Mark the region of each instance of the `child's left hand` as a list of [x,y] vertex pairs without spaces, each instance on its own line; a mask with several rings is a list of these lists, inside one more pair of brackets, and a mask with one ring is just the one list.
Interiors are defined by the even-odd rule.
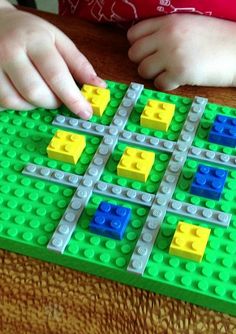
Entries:
[[148,19],[138,23],[129,29],[127,36],[131,46],[128,53],[129,57],[133,62],[138,63],[138,72],[143,78],[150,79],[154,79],[154,83],[157,88],[165,90],[172,90],[179,86],[188,84],[192,85],[215,86],[236,86],[236,23],[220,19],[210,17],[191,14],[174,14],[150,19]]

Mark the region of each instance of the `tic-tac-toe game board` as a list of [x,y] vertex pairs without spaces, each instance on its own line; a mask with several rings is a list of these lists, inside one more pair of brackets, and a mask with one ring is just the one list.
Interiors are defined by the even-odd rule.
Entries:
[[236,316],[236,109],[209,103],[205,98],[197,97],[191,99],[146,89],[136,82],[129,85],[108,81],[107,91],[86,86],[81,90],[94,109],[94,117],[89,121],[78,119],[64,107],[57,110],[5,111],[0,114],[1,145],[0,178],[0,247],[9,250],[156,292]]

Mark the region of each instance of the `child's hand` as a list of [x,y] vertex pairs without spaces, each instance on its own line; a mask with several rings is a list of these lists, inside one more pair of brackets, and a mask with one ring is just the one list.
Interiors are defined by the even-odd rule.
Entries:
[[46,108],[55,108],[59,105],[61,101],[74,113],[86,119],[90,118],[92,111],[91,107],[81,94],[73,78],[82,83],[86,83],[104,87],[105,83],[96,74],[92,66],[85,57],[81,54],[73,43],[67,36],[54,26],[40,18],[30,14],[17,10],[13,7],[11,8],[0,8],[0,107],[19,110],[26,109],[31,109],[35,106],[40,106]]
[[130,28],[128,32],[128,39],[132,45],[129,51],[129,58],[134,62],[139,64],[138,71],[141,76],[148,79],[155,79],[154,83],[157,88],[168,90],[174,89],[181,85],[189,84],[194,85],[217,86],[236,86],[236,23],[219,19],[190,14],[175,14],[146,20],[139,23]]

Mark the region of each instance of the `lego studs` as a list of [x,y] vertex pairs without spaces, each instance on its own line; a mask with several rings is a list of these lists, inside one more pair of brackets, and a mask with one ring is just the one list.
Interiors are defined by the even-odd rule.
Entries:
[[236,118],[226,116],[218,115],[217,115],[214,122],[210,132],[208,140],[213,143],[220,144],[226,146],[232,147],[236,147]]
[[80,135],[60,130],[58,130],[52,139],[47,148],[47,153],[49,158],[58,160],[69,163],[76,164],[80,157],[86,145],[86,138],[84,135]]
[[183,222],[179,222],[172,240],[169,251],[170,254],[178,256],[195,261],[200,262],[202,260],[209,237],[210,233],[210,229]]
[[140,124],[143,126],[157,130],[166,131],[168,130],[170,124],[174,114],[175,109],[175,105],[173,104],[160,101],[156,100],[149,100],[142,113],[140,120]]
[[196,173],[190,189],[190,193],[196,195],[205,197],[210,199],[219,200],[223,191],[228,172],[225,170],[217,168],[215,168],[200,164]]
[[96,210],[95,214],[90,223],[89,228],[92,232],[112,238],[117,239],[122,239],[127,225],[129,221],[131,214],[131,209],[117,205],[113,205],[109,203],[105,202],[101,202],[97,210]]
[[81,92],[91,105],[95,116],[102,116],[110,100],[110,90],[105,88],[92,86],[90,85],[84,84],[81,90]]
[[131,147],[127,147],[121,158],[119,163],[117,167],[117,172],[118,176],[121,176],[129,178],[143,182],[146,182],[149,175],[155,159],[155,155],[154,152],[145,151],[140,149],[136,149]]

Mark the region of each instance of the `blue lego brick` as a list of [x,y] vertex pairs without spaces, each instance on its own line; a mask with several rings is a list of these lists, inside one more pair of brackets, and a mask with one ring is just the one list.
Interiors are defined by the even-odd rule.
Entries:
[[127,225],[129,221],[131,214],[131,209],[117,205],[113,205],[109,203],[105,202],[101,202],[89,226],[90,230],[94,233],[109,237],[116,239],[122,239]]
[[214,122],[209,135],[208,140],[213,143],[221,144],[222,145],[232,147],[236,147],[236,118],[226,116],[218,115],[217,115]]
[[226,170],[215,168],[200,164],[196,173],[193,181],[191,186],[190,193],[196,195],[204,197],[211,199],[219,200],[221,196],[224,187],[228,172]]

